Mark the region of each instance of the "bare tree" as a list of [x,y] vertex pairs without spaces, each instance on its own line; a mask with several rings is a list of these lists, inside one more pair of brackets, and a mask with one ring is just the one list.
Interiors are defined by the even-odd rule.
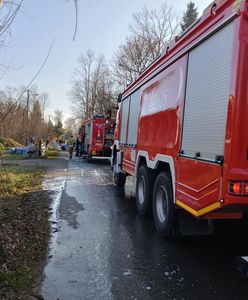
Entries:
[[111,105],[113,100],[112,85],[111,73],[106,63],[104,56],[101,55],[97,58],[92,50],[89,50],[85,53],[80,56],[78,61],[79,65],[75,71],[72,80],[72,88],[69,96],[72,103],[73,113],[76,118],[87,118],[95,112],[106,112]]
[[114,57],[114,75],[119,85],[125,85],[133,81],[146,67],[151,56],[152,49],[146,46],[146,42],[144,38],[140,36],[130,37],[126,38],[126,43],[119,46],[119,49],[115,52]]
[[20,10],[23,2],[23,0],[15,0],[17,1],[9,0],[5,0],[0,2],[0,58],[1,56],[0,65],[0,77],[1,79],[4,75],[6,71],[10,66],[8,65],[10,64],[3,60],[5,56],[4,54],[5,50],[10,38],[11,38],[11,26],[16,16]]
[[[36,132],[40,135],[46,136],[51,135],[52,122],[46,123],[44,121],[44,112],[48,102],[47,94],[41,95],[42,113],[43,117],[41,120],[39,112],[40,108],[36,98],[37,90],[33,89],[32,85],[46,63],[54,44],[52,43],[47,55],[41,66],[37,72],[27,85],[21,89],[6,88],[6,91],[0,91],[0,135],[13,138],[22,143],[24,143],[27,136]],[[15,18],[20,11],[24,12],[22,5],[25,0],[0,0],[0,80],[11,66],[5,60],[4,52],[6,51],[6,47],[11,39],[11,26]],[[78,22],[78,0],[72,0],[75,7],[75,28],[73,38],[75,40]],[[29,96],[25,96],[27,92]]]
[[122,88],[124,87],[136,78],[167,46],[178,32],[179,24],[179,18],[172,6],[168,8],[165,2],[159,10],[149,10],[146,6],[139,12],[133,15],[133,21],[129,28],[129,34],[126,39],[125,43],[119,46],[118,50],[114,53],[113,62],[113,68],[115,79]]
[[49,105],[49,97],[48,93],[43,93],[39,95],[39,101],[41,106],[42,114],[43,120],[45,116],[45,111],[46,109]]
[[71,135],[75,136],[79,133],[78,132],[80,126],[80,122],[81,124],[80,120],[78,120],[74,118],[68,118],[67,120],[66,118],[65,125],[65,139],[68,139]]
[[101,112],[106,113],[107,111],[111,106],[113,102],[113,97],[114,99],[112,88],[113,82],[110,70],[106,63],[105,59],[103,55],[100,55],[96,61],[95,67],[92,73],[92,81],[91,86],[92,102],[91,113],[96,112]]
[[74,114],[78,116],[83,115],[86,117],[88,117],[90,113],[90,96],[91,82],[92,68],[95,57],[94,52],[89,48],[84,56],[84,54],[80,55],[78,61],[79,65],[74,72],[74,75],[72,80],[73,86],[70,94],[71,96],[70,98],[72,102],[74,110]]
[[[35,136],[40,137],[44,137],[48,136],[49,124],[45,122],[42,116],[42,111],[39,103],[37,97],[37,86],[31,86],[27,94],[25,94],[19,99],[20,91],[23,91],[23,87],[18,88],[9,87],[4,90],[0,91],[0,119],[2,120],[0,123],[0,135],[6,137],[11,138],[23,144],[29,141],[31,137]],[[3,115],[6,118],[2,118]]]
[[171,5],[169,8],[165,2],[158,10],[154,9],[150,10],[146,7],[145,7],[139,12],[133,15],[133,24],[130,25],[130,31],[133,36],[142,37],[144,40],[148,49],[150,49],[151,55],[150,59],[154,59],[165,49],[167,45],[173,38],[178,31],[179,25],[179,17]]

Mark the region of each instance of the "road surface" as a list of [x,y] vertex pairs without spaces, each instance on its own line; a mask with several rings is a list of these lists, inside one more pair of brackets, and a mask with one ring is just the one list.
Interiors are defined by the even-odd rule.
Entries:
[[248,300],[248,280],[244,278],[236,271],[234,266],[235,256],[248,254],[248,248],[247,237],[241,234],[237,236],[234,230],[222,228],[221,235],[209,237],[188,237],[167,241],[160,237],[154,229],[152,218],[142,218],[137,212],[134,195],[135,191],[134,180],[128,179],[125,191],[116,189],[113,183],[109,164],[101,162],[95,162],[79,161],[75,158],[68,161],[68,166],[56,179],[48,178],[48,185],[50,189],[57,190],[57,198],[56,202],[59,206],[58,213],[55,217],[59,222],[52,239],[50,258],[44,272],[45,277],[41,289],[41,293],[45,300],[56,299],[64,300],[93,299],[198,299],[231,299]]

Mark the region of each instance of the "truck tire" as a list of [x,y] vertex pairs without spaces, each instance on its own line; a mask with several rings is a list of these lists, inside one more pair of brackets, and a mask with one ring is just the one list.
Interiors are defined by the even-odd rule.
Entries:
[[115,185],[119,188],[123,188],[125,185],[126,179],[126,175],[124,173],[120,172],[114,174],[114,179]]
[[156,229],[160,235],[166,238],[172,238],[175,234],[175,220],[176,216],[175,211],[175,207],[173,201],[173,191],[172,186],[171,179],[170,175],[166,172],[161,172],[157,177],[155,181],[153,193],[153,213],[154,221]]
[[[114,179],[115,185],[119,188],[123,188],[125,186],[126,178],[126,174],[122,172],[117,172],[113,171],[114,173]],[[117,164],[117,160],[116,149],[115,152],[113,154],[113,165],[112,169],[114,170],[114,166]]]
[[136,186],[136,202],[139,213],[144,216],[152,213],[152,195],[154,183],[154,175],[152,171],[144,165],[142,165],[138,170]]

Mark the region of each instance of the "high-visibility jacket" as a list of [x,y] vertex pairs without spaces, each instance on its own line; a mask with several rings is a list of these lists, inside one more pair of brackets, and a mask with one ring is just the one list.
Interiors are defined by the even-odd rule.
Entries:
[[69,138],[67,142],[69,146],[73,146],[73,139],[71,138],[70,139]]

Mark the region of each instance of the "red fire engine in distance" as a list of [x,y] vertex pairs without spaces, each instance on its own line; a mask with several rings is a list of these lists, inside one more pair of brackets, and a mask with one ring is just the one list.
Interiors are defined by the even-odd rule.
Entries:
[[111,146],[113,145],[113,141],[115,124],[115,120],[110,117],[107,117],[103,114],[97,113],[90,118],[84,121],[82,125],[80,130],[81,134],[82,148],[82,154],[88,158],[103,159],[110,159],[111,155]]

